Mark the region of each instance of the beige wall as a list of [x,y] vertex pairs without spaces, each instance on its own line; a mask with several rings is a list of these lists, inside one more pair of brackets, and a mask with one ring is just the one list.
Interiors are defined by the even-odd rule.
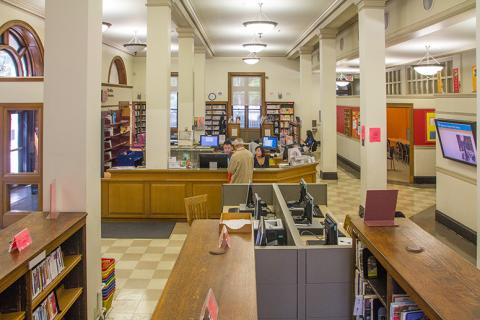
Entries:
[[119,56],[123,59],[125,66],[127,74],[127,84],[132,86],[133,82],[133,67],[134,61],[133,63],[134,58],[133,56],[106,44],[102,44],[102,83],[108,83],[108,78],[109,70],[111,62],[115,56]]
[[34,15],[26,12],[4,2],[0,1],[0,26],[7,22],[11,20],[21,20],[26,22],[32,26],[39,36],[43,43],[44,41],[44,19]]

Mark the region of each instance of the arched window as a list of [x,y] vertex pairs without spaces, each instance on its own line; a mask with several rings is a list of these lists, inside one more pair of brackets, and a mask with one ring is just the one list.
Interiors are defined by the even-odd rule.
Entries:
[[111,64],[110,65],[108,77],[108,83],[112,84],[116,84],[127,85],[127,75],[125,65],[123,59],[119,56],[115,56],[112,60]]
[[36,32],[30,25],[25,22],[17,20],[13,20],[6,23],[0,27],[0,76],[5,77],[18,77],[43,76],[44,64],[44,50],[41,42]]

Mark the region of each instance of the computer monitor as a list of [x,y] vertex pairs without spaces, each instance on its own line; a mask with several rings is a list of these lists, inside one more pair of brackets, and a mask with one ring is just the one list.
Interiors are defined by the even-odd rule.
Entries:
[[260,196],[256,193],[255,192],[254,199],[254,219],[256,220],[260,220],[260,218],[262,215],[262,209],[261,200]]
[[283,160],[289,160],[289,150],[295,148],[299,149],[299,145],[297,144],[292,144],[288,145],[285,145],[283,152]]
[[259,221],[256,239],[255,244],[257,246],[266,246],[267,243],[266,230],[265,224],[264,217],[260,217],[260,221]]
[[278,138],[274,136],[264,136],[262,140],[262,144],[264,149],[271,150],[276,150],[278,146]]
[[247,208],[254,208],[254,202],[252,186],[251,181],[248,185],[247,193],[245,203]]
[[[221,153],[201,153],[200,152],[199,157],[200,168],[210,168],[215,166],[214,163],[216,163],[216,168],[227,168],[228,166],[228,158],[227,154]],[[212,166],[209,164],[212,163]]]
[[325,244],[328,245],[338,245],[338,227],[336,222],[333,218],[329,213],[326,213],[326,217],[324,223],[325,228],[324,230],[325,240]]
[[218,147],[219,145],[219,136],[217,135],[201,135],[200,138],[200,145],[204,147]]
[[300,197],[298,201],[299,203],[303,203],[306,199],[305,198],[307,194],[307,185],[304,179],[302,178],[301,177],[300,184]]
[[309,194],[307,193],[305,197],[305,204],[303,216],[303,219],[309,223],[307,224],[312,224],[313,222],[313,215],[314,201],[313,197]]

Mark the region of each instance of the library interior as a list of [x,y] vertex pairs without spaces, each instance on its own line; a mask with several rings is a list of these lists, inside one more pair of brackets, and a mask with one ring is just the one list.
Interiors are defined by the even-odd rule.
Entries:
[[0,320],[99,320],[190,319],[213,320],[480,320],[480,191],[477,142],[480,119],[476,49],[480,49],[479,0],[0,0]]

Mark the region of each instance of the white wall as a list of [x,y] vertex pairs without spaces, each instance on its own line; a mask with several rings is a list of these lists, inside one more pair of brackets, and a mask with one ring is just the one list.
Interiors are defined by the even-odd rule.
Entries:
[[44,41],[44,19],[17,8],[2,1],[0,1],[0,26],[9,21],[14,20],[21,20],[26,22],[32,26],[39,36],[43,44]]
[[[473,230],[477,230],[476,217],[476,168],[467,165],[443,158],[439,144],[437,144],[436,153],[437,190],[436,195],[437,210],[438,210]],[[440,97],[436,99],[437,118],[476,121],[476,98],[472,95],[452,98],[448,96]]]
[[127,85],[132,85],[133,81],[133,62],[134,58],[133,56],[106,44],[102,44],[102,83],[108,83],[108,76],[110,65],[112,61],[115,56],[120,56],[123,60],[125,65],[127,77]]

